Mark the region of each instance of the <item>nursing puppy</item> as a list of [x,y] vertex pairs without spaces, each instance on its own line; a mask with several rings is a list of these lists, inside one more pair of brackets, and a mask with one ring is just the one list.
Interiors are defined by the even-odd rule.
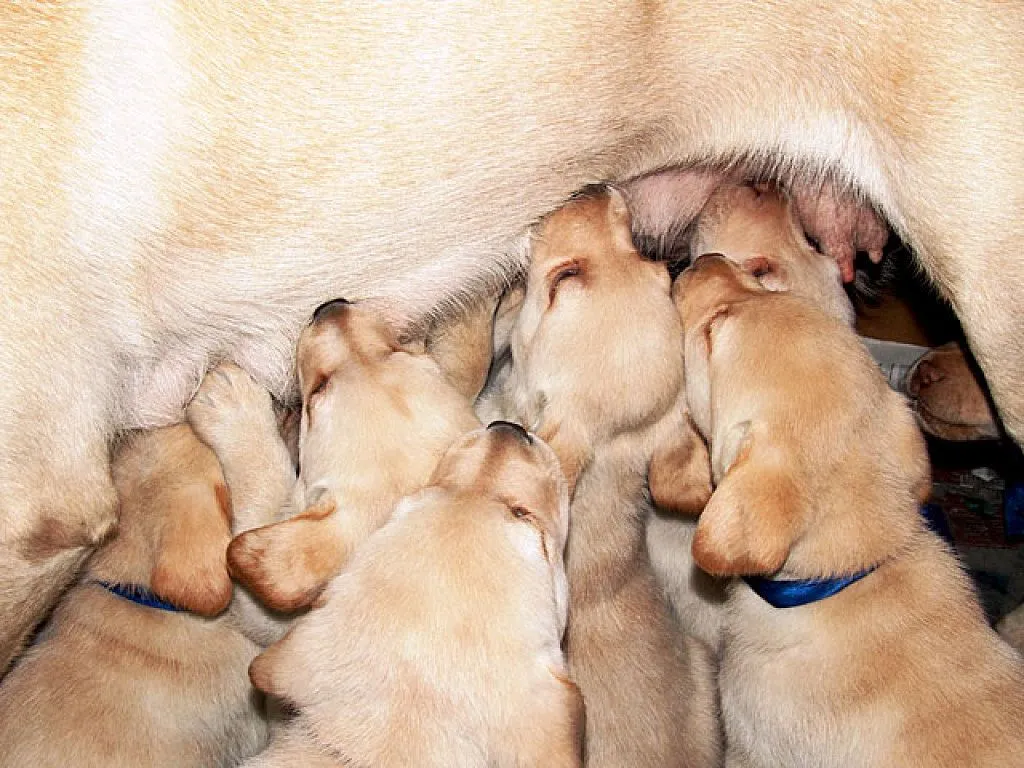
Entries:
[[535,233],[523,305],[510,335],[513,365],[507,381],[517,415],[551,442],[573,489],[573,523],[566,555],[571,605],[566,645],[570,669],[587,705],[586,758],[589,766],[709,766],[718,760],[718,727],[711,669],[705,649],[681,633],[654,578],[644,542],[644,528],[651,508],[645,499],[647,470],[661,477],[679,505],[698,510],[710,491],[706,454],[697,435],[686,430],[680,324],[669,296],[670,280],[665,263],[644,261],[632,245],[628,212],[618,191],[598,190],[574,200],[545,220]]
[[[701,515],[693,545],[695,562],[711,574],[746,577],[732,586],[726,609],[719,682],[730,768],[793,766],[893,768],[1018,765],[1024,744],[1024,669],[1018,656],[989,628],[965,574],[944,543],[929,529],[917,510],[930,485],[924,443],[905,400],[892,390],[849,328],[802,299],[768,291],[724,257],[704,256],[681,276],[674,291],[685,331],[688,400],[695,423],[710,442],[715,491]],[[779,580],[829,580],[809,585]]]
[[854,318],[854,310],[843,288],[839,265],[810,245],[799,222],[791,200],[775,187],[762,184],[727,184],[716,190],[698,217],[690,243],[691,259],[710,252],[719,253],[740,266],[769,291],[787,291],[810,301],[828,313],[852,325]]
[[[807,299],[829,314],[848,324],[853,322],[853,308],[843,288],[839,268],[835,261],[810,246],[797,219],[793,204],[779,189],[767,185],[730,182],[717,187],[698,217],[688,240],[688,253],[692,259],[706,252],[718,252],[756,278],[759,284],[771,291],[787,291]],[[687,632],[716,649],[719,643],[726,582],[712,578],[694,565],[690,552],[697,521],[657,510],[648,523],[647,544],[658,579],[665,588],[678,619]],[[653,194],[655,190],[670,191],[686,181],[678,176],[664,180],[645,180],[632,196]],[[883,246],[888,232],[883,227],[871,241],[876,248]]]
[[[290,504],[276,513],[282,521],[244,533],[231,542],[227,557],[233,574],[268,607],[288,613],[309,606],[328,580],[338,573],[357,547],[388,519],[398,499],[424,486],[449,444],[479,424],[469,401],[481,388],[490,358],[489,327],[491,307],[479,305],[460,322],[448,324],[430,337],[426,345],[402,344],[375,311],[339,300],[320,308],[300,338],[297,352],[299,380],[303,395],[299,442],[300,474]],[[222,396],[206,419],[221,426],[200,431],[216,451],[229,477],[247,485],[277,486],[287,481],[280,471],[267,474],[253,455],[253,446],[281,442],[274,427],[269,396],[235,366],[220,375],[241,378],[232,389],[248,394],[232,399]]]
[[[251,678],[262,689],[289,702],[298,714],[265,753],[245,764],[251,767],[308,765],[431,768],[499,768],[521,766],[579,766],[584,703],[568,679],[561,647],[568,606],[563,556],[569,521],[568,491],[552,450],[517,425],[497,422],[463,436],[448,450],[425,488],[401,500],[388,521],[362,545],[305,618],[252,664]],[[315,450],[331,450],[321,442]]]
[[331,296],[382,299],[393,321],[412,324],[506,275],[516,260],[508,247],[524,228],[588,182],[625,180],[665,168],[748,158],[761,169],[814,185],[824,172],[875,205],[903,236],[959,313],[1012,436],[1024,439],[1024,320],[1014,311],[1024,287],[1016,248],[1024,239],[1024,109],[1023,16],[1012,2],[751,3],[702,0],[606,3],[579,11],[560,2],[459,3],[350,4],[85,0],[77,3],[6,3],[0,11],[4,65],[0,78],[0,282],[8,299],[0,318],[0,499],[0,617],[0,666],[6,663],[116,518],[107,442],[120,430],[173,423],[213,360],[231,359],[279,397],[289,394],[294,340],[313,307]]
[[130,435],[114,457],[113,471],[122,509],[118,532],[94,554],[79,584],[65,595],[40,637],[0,686],[0,766],[81,766],[138,768],[142,766],[214,766],[235,764],[263,748],[268,736],[260,698],[245,676],[248,665],[261,649],[245,635],[233,611],[225,612],[233,593],[224,558],[230,535],[231,505],[215,456],[184,425]]

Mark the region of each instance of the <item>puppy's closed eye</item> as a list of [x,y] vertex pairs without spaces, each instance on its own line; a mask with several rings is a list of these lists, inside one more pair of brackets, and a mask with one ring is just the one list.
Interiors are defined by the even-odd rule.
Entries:
[[552,270],[549,274],[549,301],[553,301],[559,288],[566,280],[581,277],[584,272],[582,263],[575,260],[560,265]]
[[550,554],[547,541],[547,535],[535,514],[529,509],[520,505],[510,505],[509,508],[510,513],[515,520],[526,523],[534,528],[539,539],[541,549],[544,559],[550,561]]

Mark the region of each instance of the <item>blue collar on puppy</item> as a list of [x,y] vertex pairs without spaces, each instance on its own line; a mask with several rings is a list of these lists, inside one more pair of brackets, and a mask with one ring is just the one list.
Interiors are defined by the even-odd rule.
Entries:
[[[873,572],[877,566],[872,567],[852,575],[826,579],[794,580],[777,580],[756,576],[743,576],[744,580],[753,591],[775,608],[799,607],[825,599],[834,595]],[[922,505],[920,512],[929,529],[941,536],[951,547],[954,542],[941,508],[933,504]]]
[[787,580],[778,580],[756,576],[744,576],[743,579],[752,590],[773,607],[778,608],[787,608],[803,606],[831,597],[876,570],[874,566],[866,570],[851,575],[827,579]]
[[103,587],[112,593],[122,598],[143,606],[170,612],[180,612],[184,610],[162,599],[150,590],[140,585],[112,583],[97,579],[96,584]]

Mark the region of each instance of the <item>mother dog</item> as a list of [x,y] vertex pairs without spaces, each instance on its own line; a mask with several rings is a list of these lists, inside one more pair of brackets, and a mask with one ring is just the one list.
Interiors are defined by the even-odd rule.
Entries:
[[576,4],[557,2],[417,2],[86,0],[76,3],[12,0],[0,9],[0,371],[0,667],[5,665],[85,556],[116,520],[107,445],[119,429],[173,421],[211,361],[231,357],[279,394],[289,388],[293,342],[311,308],[330,296],[377,297],[396,323],[411,324],[504,276],[515,263],[515,234],[588,181],[628,179],[664,167],[746,160],[791,179],[817,178],[823,170],[866,196],[908,241],[961,316],[1012,435],[1024,440],[1024,315],[1015,310],[1024,285],[1017,252],[1024,240],[1024,13],[1020,2],[691,0]]

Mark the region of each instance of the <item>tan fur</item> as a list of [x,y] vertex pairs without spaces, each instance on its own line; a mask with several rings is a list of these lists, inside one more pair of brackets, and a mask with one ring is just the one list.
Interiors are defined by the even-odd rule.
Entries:
[[[854,312],[840,280],[839,268],[834,260],[812,248],[801,231],[793,202],[774,186],[727,180],[712,192],[697,218],[689,242],[689,252],[693,259],[706,252],[720,253],[757,279],[767,290],[786,291],[807,299],[841,321],[851,324]],[[668,594],[675,613],[685,630],[715,650],[720,646],[721,608],[725,601],[727,580],[713,578],[696,566],[692,557],[696,520],[679,518],[678,513],[699,513],[710,494],[710,486],[699,498],[681,504],[672,497],[677,493],[690,494],[695,486],[688,480],[662,476],[656,459],[652,464],[649,481],[653,499],[660,507],[648,523],[647,543],[655,573]],[[643,181],[643,194],[652,195],[652,184],[674,188],[683,180],[679,175],[659,183],[656,178]],[[703,450],[698,462],[707,458]]]
[[0,280],[7,300],[0,318],[0,364],[5,384],[0,405],[0,530],[0,662],[7,662],[115,518],[106,441],[118,430],[174,422],[211,363],[231,358],[280,397],[289,389],[295,338],[312,307],[333,295],[379,299],[391,318],[415,323],[505,279],[518,257],[509,247],[523,228],[589,181],[626,179],[667,167],[746,158],[781,176],[830,174],[869,198],[914,248],[927,272],[953,301],[1011,434],[1024,439],[1024,357],[1018,305],[1024,282],[1015,253],[1024,236],[1022,109],[1024,16],[1018,2],[725,2],[706,0],[604,3],[581,9],[560,2],[481,4],[196,3],[168,0],[88,0],[78,3],[6,3],[0,16],[4,66],[0,76]]
[[710,442],[716,489],[701,516],[693,546],[696,563],[713,573],[733,575],[767,574],[786,579],[826,578],[876,569],[832,597],[801,607],[773,608],[741,581],[733,585],[726,605],[719,680],[730,768],[774,768],[779,765],[916,768],[1018,765],[1024,740],[1019,726],[1024,710],[1024,664],[989,628],[964,572],[946,546],[926,526],[918,511],[930,485],[924,443],[904,399],[893,391],[850,329],[800,298],[768,292],[724,257],[703,257],[681,276],[674,289],[686,336],[687,385],[695,423]]
[[252,664],[251,677],[262,688],[288,701],[299,714],[254,766],[292,766],[314,758],[326,764],[425,767],[579,766],[582,704],[578,690],[569,682],[560,645],[565,626],[567,606],[563,556],[569,521],[568,491],[552,450],[538,439],[494,424],[461,437],[443,457],[427,487],[399,502],[390,520],[362,544],[344,570],[329,585],[315,608]]
[[[298,354],[299,376],[303,394],[300,443],[300,473],[295,499],[298,513],[274,524],[245,531],[232,542],[227,554],[233,575],[267,606],[286,613],[309,606],[332,576],[338,573],[359,544],[386,521],[398,499],[424,486],[442,454],[456,437],[477,424],[468,398],[476,395],[483,383],[490,359],[490,322],[493,306],[475,309],[463,322],[446,324],[429,337],[426,348],[401,344],[373,310],[344,304],[319,313],[300,338]],[[233,450],[242,464],[251,436],[236,432]]]
[[756,277],[761,285],[771,290],[788,290],[811,301],[836,317],[853,324],[853,308],[843,289],[839,269],[835,261],[812,248],[800,228],[791,202],[777,189],[763,185],[732,184],[723,186],[712,195],[699,217],[691,243],[690,251],[694,259],[705,253],[714,252],[720,253],[741,266]]
[[654,578],[644,543],[644,528],[650,509],[644,498],[648,467],[654,461],[656,478],[682,478],[694,485],[673,495],[676,504],[699,507],[710,490],[706,455],[698,438],[682,439],[688,426],[684,409],[681,329],[669,296],[670,282],[665,263],[644,262],[631,243],[629,214],[618,191],[598,192],[571,202],[542,222],[535,234],[524,302],[512,332],[512,368],[506,381],[517,418],[531,425],[551,443],[574,490],[573,519],[567,555],[571,608],[566,644],[570,668],[587,705],[586,758],[588,766],[711,766],[718,760],[718,733],[712,675],[705,649],[681,633]]
[[[119,532],[93,556],[80,582],[65,595],[36,644],[13,669],[0,688],[0,766],[121,766],[135,768],[144,765],[206,766],[235,763],[263,748],[268,736],[259,698],[245,677],[245,669],[260,649],[243,632],[233,612],[223,613],[232,595],[223,555],[229,538],[230,510],[216,458],[185,425],[130,436],[114,459],[114,480],[122,504]],[[142,586],[187,611],[176,613],[138,605],[108,591],[96,581]]]
[[957,342],[950,342],[928,352],[916,361],[907,375],[906,393],[912,398],[912,406],[922,429],[932,435],[948,440],[966,441],[999,438],[1000,430],[982,381]]

